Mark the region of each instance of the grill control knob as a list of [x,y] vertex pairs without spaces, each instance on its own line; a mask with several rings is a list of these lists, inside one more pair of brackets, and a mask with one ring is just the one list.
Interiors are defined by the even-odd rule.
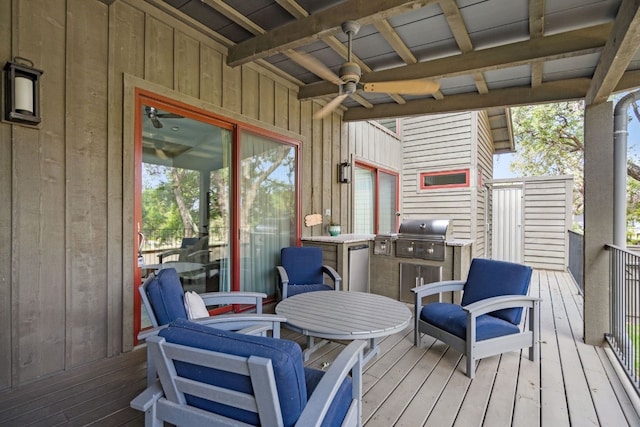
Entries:
[[434,249],[435,248],[431,247],[427,249],[427,253],[432,254],[434,253]]

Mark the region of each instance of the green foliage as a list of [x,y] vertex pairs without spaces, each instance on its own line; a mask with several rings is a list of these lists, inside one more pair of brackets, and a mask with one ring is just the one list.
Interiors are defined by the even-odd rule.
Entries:
[[517,152],[514,160],[511,165],[512,171],[517,172],[524,176],[539,176],[572,175],[574,179],[574,203],[573,210],[575,215],[581,214],[583,210],[584,182],[583,178],[584,164],[584,145],[583,125],[584,107],[582,102],[563,102],[561,103],[519,107],[511,109],[514,136]]

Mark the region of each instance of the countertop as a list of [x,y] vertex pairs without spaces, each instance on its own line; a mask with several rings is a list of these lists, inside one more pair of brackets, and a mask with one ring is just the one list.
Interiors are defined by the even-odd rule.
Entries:
[[341,234],[337,236],[313,236],[301,237],[301,241],[308,241],[328,243],[341,243],[339,244],[351,243],[366,242],[374,240],[375,236],[374,234]]

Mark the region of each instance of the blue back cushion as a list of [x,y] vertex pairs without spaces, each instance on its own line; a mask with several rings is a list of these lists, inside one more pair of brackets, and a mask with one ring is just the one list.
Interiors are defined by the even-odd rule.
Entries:
[[184,292],[178,275],[175,268],[161,269],[157,274],[156,278],[147,285],[146,290],[148,297],[159,325],[165,325],[177,319],[187,319],[188,317],[184,305]]
[[314,284],[322,284],[324,280],[322,270],[322,249],[318,247],[289,247],[281,249],[281,264],[286,271],[291,285]]
[[[307,402],[307,390],[300,346],[292,341],[267,337],[246,335],[217,329],[201,325],[180,318],[158,334],[169,342],[244,357],[253,355],[271,359],[285,427],[295,424]],[[223,386],[243,393],[252,393],[250,377],[182,362],[176,362],[176,369],[179,375],[214,385]],[[190,405],[253,425],[260,425],[256,414],[193,396],[187,396],[187,401]]]
[[[530,266],[502,261],[476,258],[472,261],[462,299],[462,306],[468,305],[478,301],[497,296],[506,295],[527,295],[532,272]],[[521,320],[522,308],[511,308],[489,313],[492,315],[517,325]]]

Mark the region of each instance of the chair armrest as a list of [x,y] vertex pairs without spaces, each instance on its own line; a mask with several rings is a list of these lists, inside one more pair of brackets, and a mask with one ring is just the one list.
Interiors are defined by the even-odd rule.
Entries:
[[163,258],[167,256],[178,254],[180,254],[182,250],[183,249],[171,249],[160,253],[158,256],[160,265],[163,261]]
[[358,395],[358,399],[361,400],[362,385],[361,380],[363,351],[366,346],[366,341],[362,340],[355,340],[346,347],[337,357],[325,373],[315,389],[297,422],[295,426],[320,426],[340,386],[346,377],[352,372],[353,387],[357,389]]
[[267,298],[266,293],[252,292],[211,292],[200,294],[206,306],[216,305],[235,304],[246,304],[255,305],[257,314],[261,314],[262,312],[263,299]]
[[276,266],[277,271],[279,278],[280,289],[281,297],[284,301],[288,296],[288,290],[287,288],[289,284],[289,280],[288,275],[286,271],[283,266]]
[[159,380],[157,380],[149,386],[141,393],[133,399],[130,403],[130,407],[137,410],[145,412],[155,404],[158,400],[164,396],[164,393]]
[[466,281],[458,280],[451,280],[447,281],[443,281],[430,283],[410,289],[415,293],[416,297],[416,303],[420,302],[423,297],[450,291],[459,291],[463,290],[465,285]]
[[139,342],[140,341],[145,340],[146,342],[146,339],[152,336],[156,336],[161,330],[169,326],[167,325],[163,325],[158,327],[157,327],[140,331],[137,337]]
[[342,279],[338,272],[333,268],[332,267],[327,265],[323,265],[322,268],[323,273],[325,273],[331,278],[334,283],[334,289],[338,291],[340,290],[341,286]]
[[542,300],[540,298],[522,295],[504,295],[485,299],[462,307],[466,312],[475,317],[491,312],[506,308],[515,308],[519,307],[528,308],[533,307]]

